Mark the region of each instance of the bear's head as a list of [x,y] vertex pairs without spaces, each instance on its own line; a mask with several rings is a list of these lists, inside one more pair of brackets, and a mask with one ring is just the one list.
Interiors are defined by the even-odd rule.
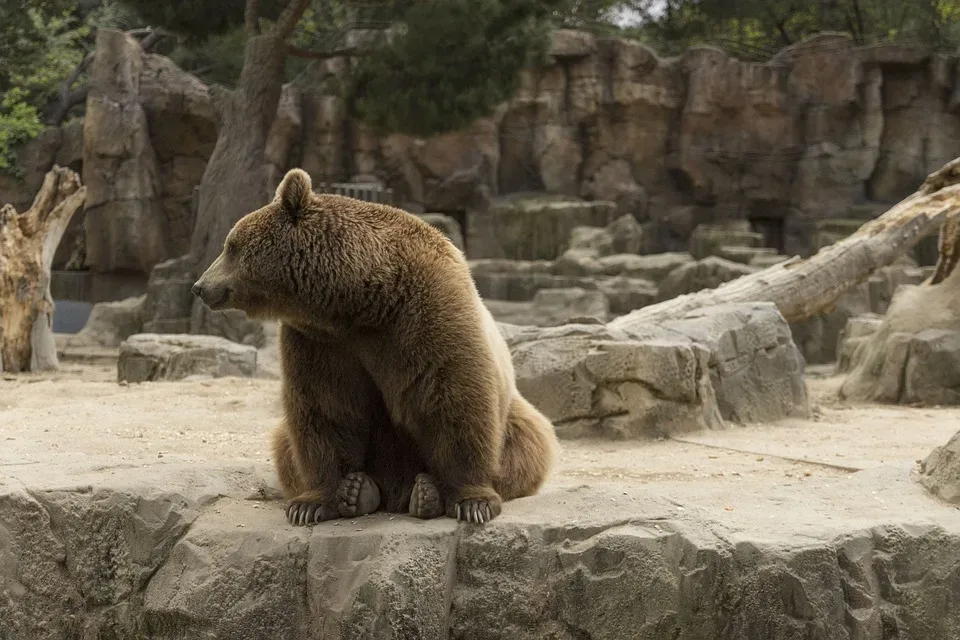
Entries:
[[322,240],[328,226],[323,218],[330,218],[316,204],[309,175],[301,169],[291,169],[277,188],[273,201],[241,218],[227,235],[221,253],[193,285],[192,291],[210,310],[240,309],[255,317],[284,317],[296,310],[299,301],[310,295],[313,283],[306,281],[323,265]]

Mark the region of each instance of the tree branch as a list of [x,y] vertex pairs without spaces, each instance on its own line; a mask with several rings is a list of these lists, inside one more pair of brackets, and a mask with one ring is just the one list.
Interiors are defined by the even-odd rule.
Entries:
[[[303,14],[309,5],[310,0],[291,0],[278,18],[275,32],[275,36],[280,39],[285,41],[292,33]],[[249,3],[256,0],[248,0]]]
[[288,45],[287,50],[288,55],[301,58],[319,60],[326,60],[334,58],[356,55],[357,51],[353,48],[336,49],[328,51],[315,51],[307,50]]
[[155,45],[163,38],[171,34],[160,28],[150,29],[146,36],[140,41],[141,48],[146,52],[150,52]]

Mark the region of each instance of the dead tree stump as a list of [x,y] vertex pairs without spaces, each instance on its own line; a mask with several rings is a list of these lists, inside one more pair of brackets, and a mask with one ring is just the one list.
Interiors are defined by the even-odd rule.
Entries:
[[48,173],[31,207],[20,214],[9,204],[0,208],[0,371],[16,372],[45,370],[56,367],[58,363],[52,328],[54,305],[50,290],[51,268],[55,251],[73,215],[84,203],[86,189],[82,186],[78,175],[70,169],[56,166]]

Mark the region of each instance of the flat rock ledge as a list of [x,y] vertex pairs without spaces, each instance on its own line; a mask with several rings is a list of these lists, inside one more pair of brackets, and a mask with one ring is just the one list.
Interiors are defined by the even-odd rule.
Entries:
[[709,488],[679,503],[659,484],[550,487],[538,496],[508,503],[500,517],[486,526],[458,525],[449,519],[421,522],[402,516],[379,515],[298,529],[284,523],[282,501],[269,499],[268,468],[170,462],[118,476],[100,469],[64,474],[53,484],[49,472],[21,466],[18,479],[0,475],[0,636],[5,640],[77,638],[230,639],[603,639],[763,640],[850,639],[952,640],[960,635],[960,512],[929,497],[905,468],[881,467],[843,477],[819,490],[782,484],[745,497],[735,510],[712,502]]
[[132,335],[121,343],[117,365],[118,381],[131,383],[160,380],[180,380],[192,376],[220,377],[225,376],[252,377],[257,371],[257,349],[253,346],[240,344],[224,338],[208,335],[176,334],[154,334],[146,333]]

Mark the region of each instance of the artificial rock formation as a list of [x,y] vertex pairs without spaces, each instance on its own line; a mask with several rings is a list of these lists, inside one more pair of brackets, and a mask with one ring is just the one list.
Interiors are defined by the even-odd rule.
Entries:
[[[360,174],[376,176],[395,189],[397,203],[412,210],[446,214],[460,221],[469,257],[552,259],[564,252],[571,224],[601,226],[626,212],[644,225],[642,253],[687,249],[689,235],[696,226],[732,218],[747,219],[766,245],[803,256],[821,247],[815,237],[820,219],[841,218],[856,226],[912,191],[929,172],[960,153],[960,127],[954,113],[956,58],[905,45],[858,47],[841,35],[823,35],[790,47],[765,63],[743,62],[711,47],[696,46],[677,58],[663,59],[639,43],[559,30],[545,66],[525,71],[520,92],[490,116],[461,131],[421,140],[399,135],[379,137],[351,120],[342,99],[306,87],[286,88],[270,138],[267,169],[275,175],[290,166],[303,166],[317,183],[347,180]],[[174,67],[167,58],[137,51],[135,40],[105,29],[99,34],[83,141],[84,180],[91,185],[88,267],[112,275],[131,268],[141,276],[140,289],[119,296],[140,294],[151,264],[182,255],[192,220],[191,198],[217,138],[219,93]],[[74,163],[76,122],[42,134],[22,151],[28,185],[0,179],[0,200],[28,204],[51,162]],[[581,197],[610,203],[610,218],[590,222],[581,214],[531,216],[503,205],[503,196],[534,189],[558,199]],[[519,228],[506,245],[496,228]]]

